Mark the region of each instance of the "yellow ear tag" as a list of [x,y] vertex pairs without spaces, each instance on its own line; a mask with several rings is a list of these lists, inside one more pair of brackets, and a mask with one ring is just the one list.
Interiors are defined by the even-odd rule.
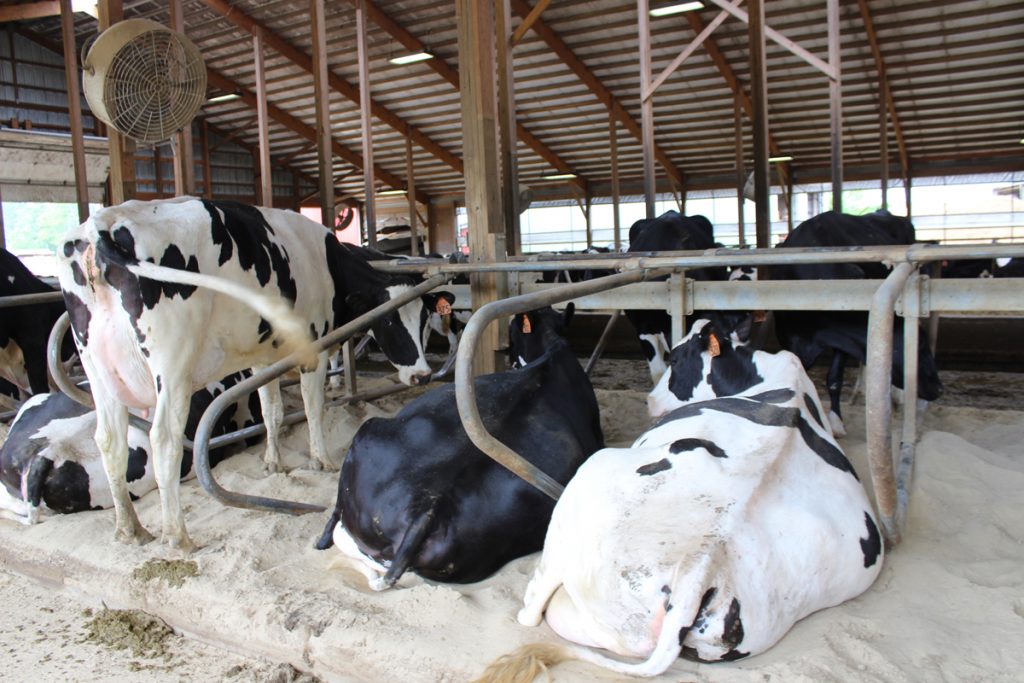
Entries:
[[527,315],[524,314],[522,320],[522,330],[524,334],[528,334],[532,333],[532,329],[530,321]]
[[717,357],[721,353],[719,341],[713,333],[709,335],[709,341],[708,350],[712,358]]
[[451,304],[447,300],[443,298],[439,298],[436,303],[435,309],[437,313],[443,316],[451,315],[452,311]]

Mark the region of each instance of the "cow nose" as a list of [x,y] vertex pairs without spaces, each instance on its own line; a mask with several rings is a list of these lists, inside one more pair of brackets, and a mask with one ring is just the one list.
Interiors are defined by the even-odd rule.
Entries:
[[418,386],[422,386],[428,384],[431,380],[431,373],[423,373],[419,374],[413,375],[412,379],[413,385]]

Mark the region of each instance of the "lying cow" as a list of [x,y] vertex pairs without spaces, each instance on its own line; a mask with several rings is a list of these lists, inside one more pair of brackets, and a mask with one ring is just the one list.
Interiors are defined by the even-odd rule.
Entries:
[[[125,440],[128,409],[154,410],[151,438],[163,512],[162,539],[173,547],[191,548],[178,498],[178,477],[189,394],[203,384],[241,369],[268,365],[283,355],[282,342],[301,346],[406,291],[410,287],[375,271],[324,227],[292,212],[187,197],[153,202],[134,201],[103,209],[69,233],[59,255],[59,278],[97,409],[96,439],[112,486],[116,515],[116,539],[143,542],[151,537],[138,521],[123,481],[128,452]],[[373,323],[372,333],[407,385],[428,382],[431,373],[420,346],[421,301],[416,301]],[[322,421],[326,352],[312,358],[300,376],[309,428],[313,467],[332,467],[323,440]],[[270,469],[279,468],[277,440],[283,412],[278,382],[259,389],[268,435],[266,461]]]
[[[18,387],[22,394],[36,394],[50,391],[46,357],[46,346],[52,327],[65,310],[64,304],[58,300],[52,302],[21,306],[14,306],[0,309],[0,376]],[[57,293],[55,289],[38,278],[15,256],[4,249],[0,249],[0,297],[46,293]],[[65,360],[71,357],[74,348],[69,341],[64,347],[62,355]]]
[[[672,352],[673,371],[687,374],[723,363],[730,367],[724,374],[741,379],[730,397],[700,374],[691,388],[693,397],[642,434],[631,449],[602,449],[581,466],[556,505],[541,557],[517,619],[524,625],[538,625],[544,616],[555,633],[578,645],[558,647],[528,646],[502,665],[505,675],[536,656],[553,661],[574,657],[623,673],[652,677],[665,671],[679,656],[704,662],[730,661],[766,651],[802,617],[858,596],[872,584],[882,567],[882,541],[864,489],[821,417],[821,407],[798,360],[791,354],[735,354],[728,336],[703,319]],[[589,648],[600,648],[641,661],[617,660]],[[491,670],[484,681],[510,680]]]
[[[798,356],[806,368],[810,368],[824,351],[831,350],[833,354],[827,377],[827,386],[830,398],[829,420],[836,435],[843,436],[846,432],[841,418],[840,401],[845,365],[851,359],[864,362],[866,358],[867,328],[868,313],[855,311],[775,311],[775,328],[780,345]],[[908,219],[880,211],[864,216],[854,216],[829,211],[802,222],[778,248],[815,247],[841,247],[879,245],[908,245],[914,243],[914,228]],[[849,263],[845,264],[799,264],[772,266],[771,273],[772,280],[863,279],[883,279],[889,274],[888,267],[879,263]],[[918,358],[919,370],[918,397],[932,402],[941,395],[942,388],[934,358],[924,335],[919,346]],[[893,383],[901,389],[903,381],[903,348],[902,319],[897,317],[893,345]]]
[[[711,249],[717,246],[714,240],[713,226],[705,216],[683,216],[675,211],[669,211],[654,219],[642,219],[632,224],[629,234],[629,252],[650,253],[665,251],[679,251]],[[625,310],[625,314],[635,329],[649,366],[652,382],[656,384],[666,368],[665,361],[671,347],[671,336],[672,320],[668,313],[662,310]],[[686,277],[701,281],[720,281],[729,278],[725,267],[717,266],[687,270]],[[698,317],[707,316],[696,311],[694,316],[687,316],[687,324]]]
[[[409,569],[430,580],[465,583],[483,580],[512,559],[540,550],[554,501],[482,453],[469,441],[456,410],[454,385],[446,385],[425,393],[402,409],[394,418],[368,420],[358,431],[342,467],[336,506],[316,547],[324,549],[336,544],[341,552],[352,559],[375,591],[389,588]],[[476,397],[486,426],[493,435],[563,485],[590,454],[603,446],[597,401],[587,376],[561,334],[564,324],[560,315],[548,308],[515,317],[509,335],[516,354],[531,360],[523,369],[476,377]]]
[[[113,500],[100,455],[93,440],[97,414],[61,393],[35,394],[24,404],[13,421],[0,453],[0,514],[5,510],[13,517],[28,524],[36,524],[42,511],[64,514],[112,507]],[[152,451],[146,431],[130,423],[128,430],[129,455],[125,477],[130,494],[137,499],[156,488],[155,471],[149,455]],[[214,437],[261,422],[257,393],[251,393],[226,410],[214,426]],[[242,372],[219,381],[192,394],[185,431],[185,437],[192,440],[202,414],[216,396],[243,378]],[[194,476],[191,453],[186,452],[182,461],[180,475],[183,480]],[[228,456],[230,447],[212,449],[209,456],[212,467]]]

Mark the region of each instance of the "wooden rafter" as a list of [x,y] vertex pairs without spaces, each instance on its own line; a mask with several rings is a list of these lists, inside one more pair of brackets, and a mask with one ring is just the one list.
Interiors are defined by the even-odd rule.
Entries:
[[41,18],[61,15],[59,0],[44,0],[39,2],[11,5],[0,7],[0,23]]
[[551,0],[540,0],[530,13],[515,30],[510,40],[510,46],[515,47],[522,39],[526,33],[549,5]]
[[[636,139],[642,141],[641,127],[632,117],[610,91],[584,63],[578,58],[560,36],[541,19],[537,19],[531,28],[583,82],[591,91],[625,127]],[[676,166],[662,149],[655,144],[655,157],[670,176],[682,186],[685,182],[683,172]],[[533,8],[524,0],[511,0],[513,11],[521,17],[528,17]]]
[[901,124],[895,106],[888,80],[886,66],[881,52],[873,22],[866,0],[858,0],[858,5],[865,29],[882,86],[884,102],[880,106],[887,106],[898,145],[901,171],[904,181],[909,173],[909,156]]
[[[311,74],[313,73],[313,62],[312,58],[275,33],[268,27],[225,0],[203,0],[207,6],[242,29],[252,33],[258,30],[263,30],[265,44],[278,52],[294,64]],[[414,126],[410,124],[386,107],[370,99],[371,114],[404,136],[410,137],[416,144],[461,174],[463,170],[463,160],[445,148]],[[332,89],[356,104],[360,102],[359,89],[328,70],[328,83]]]
[[[271,119],[307,140],[316,141],[315,129],[277,106],[268,103],[268,113]],[[208,82],[211,86],[239,94],[241,100],[254,109],[258,106],[255,93],[207,66]],[[332,150],[334,154],[356,167],[363,168],[364,161],[362,156],[332,138]],[[404,180],[384,169],[375,165],[374,175],[394,187],[404,186]],[[422,203],[429,203],[431,196],[418,190],[416,199]]]
[[[366,0],[367,17],[409,50],[417,52],[426,50],[426,46],[409,31],[397,23],[370,0]],[[569,164],[520,123],[516,123],[517,138],[524,143],[560,173],[576,173]],[[422,62],[458,90],[460,86],[459,72],[442,59],[434,55],[434,58]],[[589,182],[581,176],[573,179],[572,183],[583,189]],[[356,0],[350,0],[353,4]]]

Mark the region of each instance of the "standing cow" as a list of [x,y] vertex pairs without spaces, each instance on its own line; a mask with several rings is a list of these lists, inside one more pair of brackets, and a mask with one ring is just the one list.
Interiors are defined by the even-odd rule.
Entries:
[[[101,210],[68,234],[58,256],[60,281],[97,409],[96,438],[111,485],[115,504],[117,540],[144,542],[151,537],[136,518],[124,481],[128,407],[153,412],[150,435],[161,496],[163,540],[173,547],[191,548],[178,498],[181,442],[191,392],[210,381],[245,368],[266,366],[282,356],[281,343],[301,344],[317,338],[407,290],[409,286],[379,274],[320,225],[292,212],[187,197],[153,202],[134,201]],[[421,302],[416,301],[373,323],[372,333],[407,385],[425,383],[431,375],[420,345]],[[318,354],[301,373],[301,390],[308,420],[313,467],[331,467],[323,441],[322,418],[326,353]],[[259,389],[268,434],[266,461],[270,470],[278,467],[277,439],[283,412],[278,382]]]
[[[483,580],[512,559],[540,550],[555,502],[477,449],[464,431],[456,407],[454,386],[449,384],[423,394],[390,419],[374,418],[362,424],[342,465],[337,503],[317,547],[323,550],[333,544],[352,559],[376,591],[389,588],[409,569],[430,580],[461,583]],[[561,333],[565,325],[561,316],[549,308],[515,316],[509,334],[514,353],[530,361],[524,368],[475,378],[476,396],[484,424],[493,435],[551,477],[564,485],[589,455],[603,446],[598,406],[591,384]]]
[[[23,394],[33,394],[44,393],[50,391],[46,358],[46,346],[52,327],[65,310],[64,304],[58,301],[24,306],[14,306],[0,309],[0,377],[15,385]],[[56,293],[56,290],[38,278],[15,256],[4,249],[0,249],[0,297],[46,293]],[[73,347],[69,341],[63,349],[62,357],[67,360],[73,352]]]
[[[716,247],[712,223],[702,215],[685,216],[671,210],[656,218],[639,220],[630,227],[628,252],[648,253],[712,249]],[[639,338],[641,346],[648,361],[652,382],[656,384],[666,368],[665,360],[671,347],[671,317],[663,310],[626,310],[625,314],[633,326]],[[729,278],[726,267],[716,266],[687,270],[686,277],[702,281],[721,281]],[[687,324],[698,317],[709,315],[696,312],[693,316],[687,316]]]
[[[36,523],[42,510],[65,514],[112,507],[113,500],[101,457],[93,439],[96,426],[96,413],[61,393],[35,394],[24,404],[13,421],[0,453],[0,510],[7,510],[11,517],[28,524]],[[148,433],[131,423],[128,428],[128,463],[125,475],[130,495],[140,497],[157,488]],[[261,422],[258,394],[254,392],[241,398],[221,415],[213,429],[214,437]],[[243,379],[249,373],[238,373],[207,386],[192,394],[184,437],[192,439],[203,413],[216,396]],[[186,452],[181,464],[180,476],[183,480],[193,476],[191,452]],[[209,456],[212,467],[229,455],[230,446],[211,450]]]
[[[581,466],[556,505],[539,564],[527,588],[519,622],[536,626],[543,619],[574,646],[529,646],[496,665],[481,679],[494,683],[517,680],[512,674],[532,662],[579,658],[621,673],[652,677],[665,671],[679,656],[700,661],[732,661],[767,650],[804,616],[858,596],[873,583],[883,563],[882,541],[866,495],[852,467],[822,420],[822,408],[799,361],[792,354],[736,353],[727,334],[702,319],[672,352],[673,372],[683,371],[690,395],[626,449],[602,449]],[[719,363],[729,366],[716,377],[732,378],[735,395],[709,384],[705,371]],[[590,648],[600,648],[638,661],[617,660]]]
[[[798,356],[806,368],[810,368],[825,350],[832,350],[833,354],[827,377],[827,386],[830,398],[829,420],[836,435],[843,436],[846,432],[841,418],[840,401],[845,365],[851,358],[864,363],[866,356],[868,313],[859,311],[776,311],[775,328],[780,345]],[[915,238],[914,227],[907,218],[895,216],[884,210],[863,216],[854,216],[830,211],[813,217],[801,223],[778,248],[819,247],[842,247],[880,245],[913,245]],[[849,263],[845,264],[796,264],[771,267],[771,279],[776,280],[855,279],[883,279],[889,274],[888,267],[879,263]],[[919,347],[918,358],[919,377],[918,397],[932,402],[941,395],[942,388],[934,358],[924,337]],[[903,375],[903,319],[897,318],[893,344],[893,383],[902,389]]]

